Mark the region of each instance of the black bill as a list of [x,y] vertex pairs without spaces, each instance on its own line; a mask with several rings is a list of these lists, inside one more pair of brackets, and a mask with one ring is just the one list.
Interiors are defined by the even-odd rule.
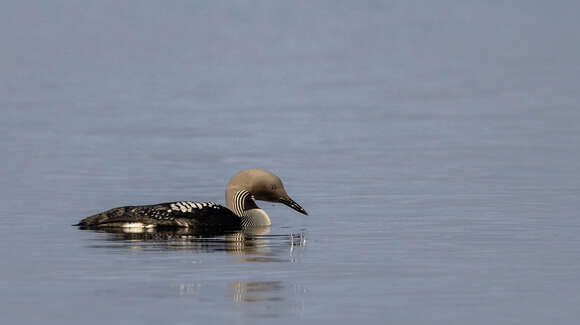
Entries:
[[308,215],[308,213],[297,203],[290,198],[288,197],[283,198],[285,197],[279,199],[279,202],[284,204],[289,207],[305,215]]

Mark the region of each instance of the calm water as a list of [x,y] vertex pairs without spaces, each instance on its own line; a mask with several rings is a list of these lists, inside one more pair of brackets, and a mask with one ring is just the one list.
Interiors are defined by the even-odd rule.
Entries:
[[[579,2],[511,1],[372,1],[361,3],[338,1],[255,2],[149,1],[4,1],[0,3],[0,180],[0,314],[6,324],[85,324],[296,323],[350,324],[356,320],[398,324],[573,324],[580,318],[580,34]],[[223,200],[225,184],[236,171],[247,167],[269,169],[281,176],[290,195],[311,213],[305,217],[283,206],[262,203],[274,225],[258,233],[201,238],[184,233],[110,233],[79,230],[70,226],[83,217],[115,206],[183,200]]]

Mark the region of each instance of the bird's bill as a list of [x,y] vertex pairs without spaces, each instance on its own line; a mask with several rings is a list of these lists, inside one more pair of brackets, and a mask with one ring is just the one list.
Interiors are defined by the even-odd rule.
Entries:
[[283,197],[279,199],[279,202],[301,213],[305,215],[308,215],[308,213],[297,203],[289,197]]

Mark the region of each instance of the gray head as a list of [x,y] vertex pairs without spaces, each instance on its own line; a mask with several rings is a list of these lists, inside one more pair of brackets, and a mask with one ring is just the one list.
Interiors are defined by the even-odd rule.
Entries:
[[282,182],[279,177],[272,173],[265,170],[255,169],[245,169],[234,175],[230,180],[226,188],[226,204],[230,204],[235,193],[241,190],[244,190],[249,192],[253,199],[271,202],[275,202],[284,204],[301,213],[307,215],[307,212],[298,204],[289,197],[284,188]]

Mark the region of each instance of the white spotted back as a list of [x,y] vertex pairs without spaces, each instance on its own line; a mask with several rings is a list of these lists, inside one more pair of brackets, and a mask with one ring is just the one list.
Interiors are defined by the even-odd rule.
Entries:
[[192,212],[196,210],[200,210],[206,208],[212,208],[216,209],[219,208],[217,204],[213,202],[202,202],[182,201],[178,201],[180,202],[176,202],[170,203],[170,207],[171,208],[166,211],[170,213],[174,211],[180,211],[184,213],[187,212]]

